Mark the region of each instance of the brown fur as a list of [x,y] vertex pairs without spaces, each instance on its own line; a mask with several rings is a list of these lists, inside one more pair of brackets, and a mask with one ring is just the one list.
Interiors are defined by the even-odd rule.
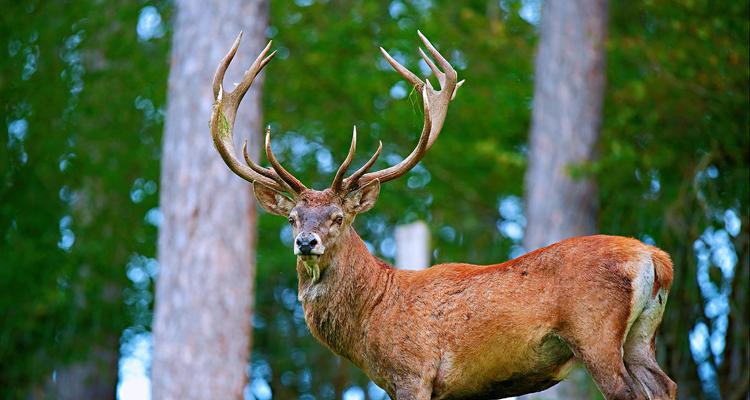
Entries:
[[664,288],[668,291],[670,290],[673,279],[673,271],[671,259],[667,253],[655,247],[651,247],[653,252],[652,257],[652,261],[654,265],[656,278],[652,295],[655,296],[660,288]]
[[[306,321],[313,335],[333,351],[349,359],[395,399],[489,399],[523,394],[542,390],[562,380],[576,360],[584,362],[607,399],[675,398],[676,388],[654,361],[651,341],[656,328],[652,319],[641,321],[639,315],[651,309],[660,318],[663,305],[643,304],[639,284],[653,271],[651,284],[665,296],[671,279],[671,263],[664,252],[633,239],[601,235],[568,239],[504,263],[484,266],[454,263],[437,265],[422,271],[396,270],[370,254],[363,242],[350,226],[344,226],[336,238],[328,242],[325,254],[316,260],[321,270],[320,281],[313,282],[305,267],[303,257],[298,259],[299,298],[303,305]],[[320,197],[305,199],[305,204],[331,205],[332,195],[318,192]],[[633,326],[646,341],[627,336]]]

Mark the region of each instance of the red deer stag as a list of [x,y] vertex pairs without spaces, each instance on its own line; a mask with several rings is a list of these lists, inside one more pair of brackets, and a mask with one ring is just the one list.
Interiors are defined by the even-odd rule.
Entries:
[[677,387],[654,360],[654,335],[662,317],[672,279],[672,265],[667,253],[631,238],[598,235],[568,239],[500,264],[481,266],[457,263],[441,264],[422,271],[399,271],[372,255],[351,225],[356,215],[374,207],[382,183],[398,178],[414,167],[435,142],[441,130],[449,104],[462,84],[448,62],[420,32],[420,38],[433,60],[420,48],[420,55],[440,82],[439,91],[405,68],[381,48],[383,56],[397,72],[421,93],[424,110],[424,125],[416,148],[398,164],[376,172],[368,172],[382,150],[382,142],[367,163],[345,178],[356,148],[356,128],[348,152],[330,187],[321,191],[308,188],[280,164],[272,151],[269,130],[265,137],[265,151],[271,168],[262,167],[250,159],[244,147],[245,165],[234,155],[233,127],[238,105],[256,76],[276,53],[268,54],[271,43],[262,51],[233,92],[222,88],[223,76],[237,50],[240,36],[219,66],[212,83],[216,100],[209,125],[217,151],[232,171],[252,184],[258,201],[267,212],[286,217],[293,228],[299,299],[303,305],[306,323],[314,336],[336,353],[352,361],[394,399],[489,399],[541,391],[563,380],[577,361],[584,362],[606,399],[675,399]]

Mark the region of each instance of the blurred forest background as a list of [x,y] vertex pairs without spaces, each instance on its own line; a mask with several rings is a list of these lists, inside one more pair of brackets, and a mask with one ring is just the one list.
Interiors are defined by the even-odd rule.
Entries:
[[[66,393],[108,393],[107,398],[148,399],[155,290],[159,267],[156,257],[157,236],[166,211],[159,207],[161,161],[175,5],[172,1],[3,1],[0,17],[0,96],[6,133],[0,159],[0,399],[66,398]],[[305,182],[319,188],[327,185],[348,144],[352,124],[360,128],[358,166],[381,139],[385,146],[379,166],[391,164],[413,147],[422,122],[418,96],[382,60],[376,48],[381,45],[413,71],[429,72],[416,54],[416,29],[424,31],[467,81],[453,102],[440,138],[421,164],[402,179],[384,186],[377,208],[359,218],[355,226],[375,254],[391,262],[395,254],[394,226],[421,219],[432,229],[433,262],[495,263],[522,254],[526,220],[523,195],[534,87],[534,59],[539,36],[541,0],[448,1],[427,0],[357,1],[320,0],[273,0],[264,34],[280,53],[267,69],[262,96],[263,122],[274,127],[276,155]],[[610,2],[604,107],[596,160],[569,167],[572,177],[593,180],[598,188],[597,228],[601,233],[632,236],[665,249],[674,258],[675,280],[657,343],[658,361],[679,386],[681,399],[747,399],[749,377],[750,227],[748,1],[673,0],[634,0]],[[283,219],[258,212],[252,349],[245,397],[260,399],[379,399],[384,395],[366,376],[316,342],[308,332],[297,297],[290,231]],[[210,87],[211,75],[189,84]],[[210,147],[207,119],[200,133]],[[232,40],[216,44],[225,53]],[[205,61],[214,70],[218,58]],[[239,48],[249,58],[255,50]]]

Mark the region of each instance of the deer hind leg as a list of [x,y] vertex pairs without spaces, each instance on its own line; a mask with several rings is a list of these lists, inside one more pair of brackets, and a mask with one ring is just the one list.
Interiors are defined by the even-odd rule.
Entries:
[[[609,302],[605,310],[593,313],[578,313],[578,322],[574,329],[561,333],[564,338],[577,358],[584,363],[601,392],[607,400],[647,400],[648,398],[637,381],[631,376],[626,367],[623,358],[623,345],[627,331],[627,320],[631,310],[622,303]],[[591,318],[596,315],[603,318]]]
[[647,400],[648,398],[636,380],[631,376],[626,367],[622,357],[620,341],[615,338],[608,338],[602,337],[598,345],[574,348],[574,353],[584,364],[590,373],[598,388],[607,400]]
[[623,347],[624,353],[624,360],[626,367],[635,380],[639,383],[647,394],[649,399],[656,400],[666,399],[671,400],[676,399],[677,386],[660,368],[655,358],[654,348],[655,332],[661,320],[666,302],[667,293],[660,289],[656,296],[649,300],[641,313],[631,327]]

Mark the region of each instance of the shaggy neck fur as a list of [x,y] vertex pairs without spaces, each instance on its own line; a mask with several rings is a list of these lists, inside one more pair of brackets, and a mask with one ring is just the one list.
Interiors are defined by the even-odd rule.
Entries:
[[335,352],[348,358],[361,367],[365,366],[362,352],[364,339],[368,325],[368,317],[372,314],[372,310],[386,298],[393,296],[394,289],[393,280],[395,270],[389,265],[370,254],[365,244],[353,228],[349,227],[342,235],[334,248],[329,248],[317,262],[321,277],[315,282],[303,260],[298,256],[297,269],[299,283],[298,296],[303,306],[306,321],[313,335]]

